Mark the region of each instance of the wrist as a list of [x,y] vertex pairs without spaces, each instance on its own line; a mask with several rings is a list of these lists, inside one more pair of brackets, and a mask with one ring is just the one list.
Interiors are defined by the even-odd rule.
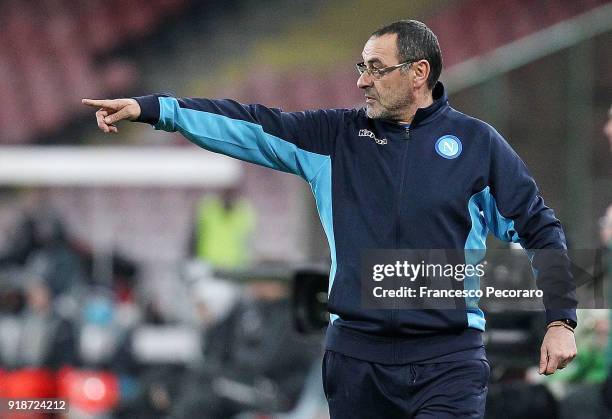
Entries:
[[576,325],[577,325],[576,322],[570,319],[563,319],[561,320],[557,320],[550,322],[547,326],[547,330],[551,328],[552,327],[562,327],[574,333]]

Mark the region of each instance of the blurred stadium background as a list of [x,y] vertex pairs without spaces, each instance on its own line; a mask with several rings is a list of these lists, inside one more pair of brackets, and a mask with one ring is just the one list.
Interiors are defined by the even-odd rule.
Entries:
[[[328,418],[320,383],[321,331],[301,335],[293,329],[297,318],[306,324],[313,309],[293,294],[296,274],[315,284],[328,261],[327,246],[308,187],[297,178],[201,151],[178,135],[157,132],[141,124],[121,124],[118,136],[105,136],[97,130],[92,111],[81,106],[80,99],[136,96],[161,91],[180,96],[224,97],[291,110],[360,106],[362,95],[357,88],[354,65],[370,32],[401,17],[425,21],[439,37],[445,62],[442,76],[454,107],[493,124],[527,162],[547,201],[565,225],[571,247],[583,249],[606,248],[612,216],[601,218],[612,201],[611,147],[603,132],[612,102],[612,2],[603,0],[417,0],[413,1],[313,0],[128,0],[0,0],[0,398],[64,397],[70,401],[70,418],[228,417],[257,418]],[[541,324],[536,314],[491,319],[489,355],[496,361],[489,396],[489,417],[591,418],[612,417],[604,402],[612,403],[606,379],[609,360],[607,310],[581,311],[579,345],[584,358],[563,373],[544,380],[532,371],[537,362]],[[0,412],[0,417],[41,417],[45,415]]]

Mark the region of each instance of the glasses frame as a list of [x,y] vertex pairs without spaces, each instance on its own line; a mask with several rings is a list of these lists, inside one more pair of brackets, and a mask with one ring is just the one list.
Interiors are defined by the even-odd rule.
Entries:
[[360,76],[366,73],[375,80],[379,80],[383,77],[396,69],[406,65],[410,65],[409,66],[418,61],[419,60],[412,60],[410,61],[406,61],[399,64],[378,69],[376,68],[368,68],[365,62],[360,62],[355,65],[357,71]]

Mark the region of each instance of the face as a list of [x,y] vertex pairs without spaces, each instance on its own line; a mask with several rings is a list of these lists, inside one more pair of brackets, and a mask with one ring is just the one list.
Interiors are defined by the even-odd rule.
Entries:
[[602,218],[600,222],[601,224],[600,234],[603,245],[607,245],[612,244],[612,204],[607,209],[606,214]]
[[609,142],[610,148],[611,153],[612,151],[612,113],[611,113],[605,126],[604,127],[604,133],[606,136]]
[[[358,88],[363,89],[366,99],[366,106],[367,116],[374,119],[400,120],[414,101],[413,86],[410,77],[412,70],[402,67],[384,75],[380,80],[375,80],[367,72],[362,74],[357,81]],[[362,56],[364,63],[369,67],[382,68],[399,64],[396,44],[397,34],[388,34],[378,37],[373,37],[368,40],[363,49]]]
[[44,284],[34,283],[27,288],[27,297],[29,305],[32,310],[36,312],[42,312],[46,311],[49,306],[50,302],[50,297],[49,290]]

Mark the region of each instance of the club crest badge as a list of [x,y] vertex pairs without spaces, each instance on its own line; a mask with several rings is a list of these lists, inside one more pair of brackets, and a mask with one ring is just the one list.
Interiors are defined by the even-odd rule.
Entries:
[[441,137],[436,141],[435,145],[435,149],[438,154],[442,157],[446,159],[455,159],[461,154],[462,150],[462,144],[458,137],[451,135],[446,135]]

